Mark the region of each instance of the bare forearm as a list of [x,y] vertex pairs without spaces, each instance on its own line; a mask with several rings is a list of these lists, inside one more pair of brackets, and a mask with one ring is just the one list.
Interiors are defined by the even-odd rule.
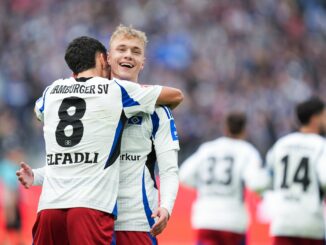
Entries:
[[175,88],[169,87],[163,87],[161,92],[157,100],[157,105],[166,105],[173,109],[179,105],[183,100],[184,96],[181,90]]

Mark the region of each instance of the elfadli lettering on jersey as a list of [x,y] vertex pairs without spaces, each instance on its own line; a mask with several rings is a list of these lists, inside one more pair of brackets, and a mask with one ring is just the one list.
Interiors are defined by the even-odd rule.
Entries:
[[64,153],[48,154],[47,157],[47,164],[50,165],[68,164],[85,163],[85,164],[98,163],[98,159],[99,153],[95,152],[94,153],[86,152],[78,152],[76,153]]
[[77,84],[66,86],[68,85],[58,85],[53,88],[50,92],[50,94],[65,94],[69,93],[88,94],[107,94],[109,90],[109,86],[108,84],[104,84],[92,85],[89,86]]

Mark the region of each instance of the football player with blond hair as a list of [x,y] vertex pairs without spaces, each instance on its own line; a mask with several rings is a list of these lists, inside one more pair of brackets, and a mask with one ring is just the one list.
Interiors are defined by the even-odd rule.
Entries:
[[[179,145],[178,136],[173,116],[169,107],[165,106],[160,106],[155,109],[154,113],[150,114],[142,113],[129,120],[125,128],[122,141],[120,177],[118,199],[119,214],[115,226],[117,244],[157,244],[155,236],[161,233],[166,226],[174,205],[178,189],[178,155]],[[139,73],[144,68],[145,62],[145,54],[147,42],[147,38],[145,33],[134,28],[120,25],[112,35],[109,43],[108,60],[111,70],[111,76],[121,79],[127,79],[131,81],[138,82]],[[156,159],[158,164],[160,180],[160,206],[158,203],[158,191],[155,179],[154,171]],[[130,160],[131,156],[136,160]]]

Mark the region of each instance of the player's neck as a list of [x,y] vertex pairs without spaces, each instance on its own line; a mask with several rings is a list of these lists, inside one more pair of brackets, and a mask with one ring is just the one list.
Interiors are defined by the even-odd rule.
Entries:
[[240,135],[228,134],[227,133],[226,137],[237,140],[244,140],[245,138],[245,136],[241,134]]
[[111,73],[111,77],[114,78],[121,80],[125,80],[133,82],[138,83],[138,77],[134,79],[128,79],[117,76],[116,75]]
[[232,139],[241,140],[245,140],[246,136],[246,134],[243,130],[242,132],[238,134],[234,134],[230,133],[230,131],[229,130],[225,130],[225,136]]
[[78,73],[79,74],[75,77],[77,78],[84,77],[91,77],[102,76],[97,72],[99,71],[95,68],[92,69],[91,69]]
[[318,134],[319,132],[318,133],[318,128],[310,126],[302,126],[299,131],[302,133],[307,134]]

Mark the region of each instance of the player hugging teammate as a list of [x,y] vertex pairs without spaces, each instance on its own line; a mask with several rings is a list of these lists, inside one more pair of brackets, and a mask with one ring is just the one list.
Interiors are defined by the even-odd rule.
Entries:
[[[18,173],[19,179],[27,188],[32,185],[43,185],[37,220],[33,230],[34,244],[110,244],[110,242],[118,244],[157,244],[155,236],[161,233],[166,226],[172,211],[178,188],[178,172],[177,153],[179,149],[178,138],[171,109],[177,106],[183,99],[182,93],[176,89],[158,86],[141,86],[137,84],[139,72],[143,69],[145,58],[146,34],[130,27],[119,26],[111,37],[108,54],[98,41],[84,37],[74,40],[69,46],[66,53],[66,60],[74,74],[74,78],[62,79],[55,82],[47,88],[36,104],[36,112],[39,119],[44,121],[44,133],[46,142],[48,166],[33,170],[23,162],[22,168]],[[158,206],[158,191],[155,181],[154,170],[156,158],[158,163],[161,182],[161,202]],[[116,216],[115,231],[113,235],[113,220]],[[113,80],[103,79],[108,76]],[[112,70],[109,74],[109,64]]]

